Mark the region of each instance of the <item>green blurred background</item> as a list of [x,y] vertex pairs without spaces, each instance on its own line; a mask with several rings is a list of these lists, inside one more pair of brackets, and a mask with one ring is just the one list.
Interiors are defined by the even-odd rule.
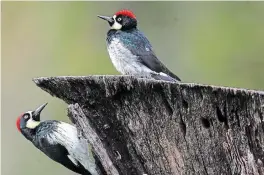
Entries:
[[185,82],[194,82],[208,84],[248,88],[264,90],[264,2],[2,2],[2,115],[2,124],[1,128],[2,134],[2,175],[37,175],[57,174],[72,175],[73,173],[45,156],[39,151],[18,132],[15,125],[16,118],[23,112],[30,110],[45,102],[50,102],[43,112],[42,119],[54,119],[68,121],[66,114],[66,104],[60,100],[52,97],[40,89],[32,82],[32,78],[43,76],[78,75],[103,74],[118,74],[112,65],[107,53],[105,41],[108,24],[95,16],[99,15],[111,15],[116,11],[124,8],[128,8],[134,11],[139,22],[139,27],[147,36],[151,42],[159,58],[176,74]]

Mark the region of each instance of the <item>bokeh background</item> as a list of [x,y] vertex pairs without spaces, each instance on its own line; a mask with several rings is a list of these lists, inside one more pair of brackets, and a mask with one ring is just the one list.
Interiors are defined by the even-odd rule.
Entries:
[[42,119],[54,119],[68,121],[66,114],[66,104],[60,100],[53,97],[40,89],[32,82],[32,78],[44,76],[107,74],[118,74],[112,65],[106,49],[105,39],[108,25],[105,21],[98,19],[95,15],[111,15],[116,11],[124,8],[128,8],[134,11],[139,22],[139,27],[147,36],[151,42],[159,58],[176,74],[185,82],[192,82],[264,90],[264,2],[2,2],[2,64],[1,68],[2,74],[2,124],[1,128],[2,150],[2,175],[36,175],[57,174],[72,175],[72,172],[51,160],[39,151],[18,132],[15,125],[16,118],[23,112],[34,109],[45,102],[50,102],[42,114]]

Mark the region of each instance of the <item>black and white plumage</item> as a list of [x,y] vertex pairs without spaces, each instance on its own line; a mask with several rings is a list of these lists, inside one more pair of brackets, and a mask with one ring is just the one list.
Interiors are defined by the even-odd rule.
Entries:
[[115,67],[121,74],[128,75],[133,75],[139,77],[153,78],[154,79],[169,81],[180,81],[180,79],[174,74],[157,58],[149,41],[143,33],[137,29],[137,21],[135,15],[130,11],[126,10],[122,10],[118,12],[112,17],[100,16],[99,17],[107,21],[111,27],[107,34],[107,46],[108,52],[112,62]]
[[40,150],[53,160],[61,164],[71,170],[77,173],[85,175],[98,175],[100,174],[95,162],[96,162],[91,146],[87,142],[86,140],[82,140],[78,138],[77,128],[74,126],[64,122],[52,120],[49,120],[40,122],[40,113],[46,105],[46,103],[34,111],[29,111],[21,115],[17,120],[17,127],[20,132]]

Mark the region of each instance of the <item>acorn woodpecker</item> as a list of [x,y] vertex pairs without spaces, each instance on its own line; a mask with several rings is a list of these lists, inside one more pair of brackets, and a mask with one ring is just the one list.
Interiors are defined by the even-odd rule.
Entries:
[[47,103],[37,108],[35,111],[29,111],[19,116],[16,122],[17,128],[20,132],[40,150],[53,160],[61,164],[71,170],[77,173],[85,175],[99,175],[100,173],[96,165],[96,161],[90,145],[84,140],[78,138],[77,130],[75,126],[60,121],[50,120],[44,121],[40,121],[40,114],[41,112],[47,104]]
[[115,13],[113,17],[103,16],[97,16],[100,18],[107,21],[110,25],[110,29],[107,34],[107,47],[109,55],[113,64],[117,70],[122,74],[126,75],[130,75],[160,80],[171,81],[182,81],[174,74],[163,64],[159,60],[156,56],[151,45],[149,41],[143,33],[137,29],[137,21],[136,17],[132,11],[126,10],[122,10]]

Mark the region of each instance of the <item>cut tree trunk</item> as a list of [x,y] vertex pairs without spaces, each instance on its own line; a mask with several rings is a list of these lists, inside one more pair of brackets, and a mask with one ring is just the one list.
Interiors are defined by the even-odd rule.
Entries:
[[190,84],[181,84],[136,78],[129,76],[89,76],[87,77],[60,77],[38,78],[34,79],[35,83],[44,90],[68,103],[69,116],[72,122],[76,125],[81,136],[88,140],[101,163],[101,168],[110,175],[124,175],[129,174],[141,175],[145,174],[152,175],[187,174],[216,175],[234,175],[241,174],[264,175],[264,92],[242,89]]

